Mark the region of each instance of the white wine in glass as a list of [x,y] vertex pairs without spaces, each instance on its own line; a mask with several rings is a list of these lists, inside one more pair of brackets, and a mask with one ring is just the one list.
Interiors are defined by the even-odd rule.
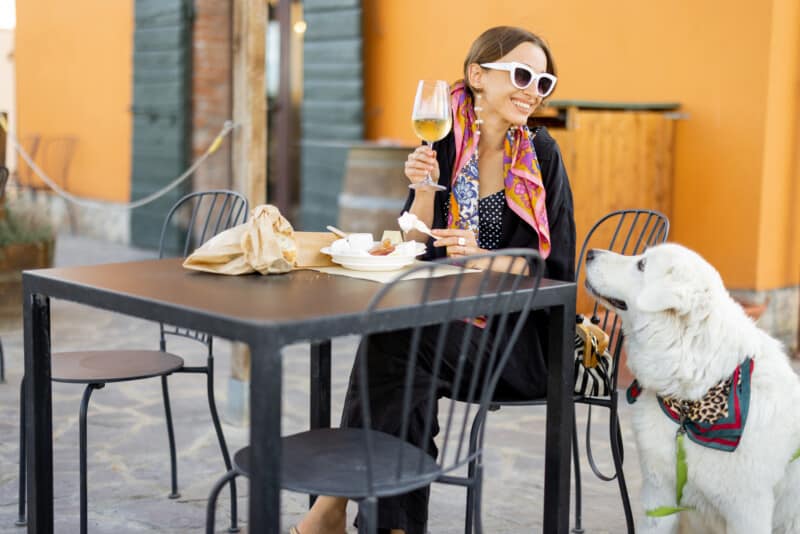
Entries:
[[446,119],[434,118],[415,118],[413,121],[413,125],[415,133],[419,138],[432,143],[445,137],[451,128],[451,121]]
[[[418,85],[412,115],[412,122],[415,133],[418,137],[430,145],[434,142],[442,139],[448,134],[452,126],[452,117],[450,107],[450,91],[447,82],[440,80],[421,80]],[[410,184],[409,187],[415,189],[443,190],[447,188],[434,183],[429,173],[423,181]]]

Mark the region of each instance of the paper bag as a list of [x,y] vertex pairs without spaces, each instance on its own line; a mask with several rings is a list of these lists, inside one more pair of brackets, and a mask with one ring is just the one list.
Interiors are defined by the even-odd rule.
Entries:
[[215,236],[191,254],[182,264],[186,268],[201,271],[231,275],[235,275],[256,272],[263,274],[285,273],[291,270],[295,264],[297,256],[297,249],[293,236],[294,231],[290,223],[283,217],[274,205],[259,205],[252,210],[249,220],[245,223],[229,229]]

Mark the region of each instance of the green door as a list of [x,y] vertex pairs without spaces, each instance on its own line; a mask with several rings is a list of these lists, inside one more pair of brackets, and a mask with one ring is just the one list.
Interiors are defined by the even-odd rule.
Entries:
[[305,230],[324,230],[325,225],[336,224],[338,215],[338,196],[341,190],[347,154],[351,144],[362,140],[364,134],[363,111],[362,9],[360,0],[303,0],[303,7],[307,28],[304,38],[303,56],[304,60],[303,80],[301,178],[301,227]]
[[[191,151],[191,104],[192,26],[193,0],[135,0],[135,30],[134,35],[132,184],[131,197],[134,201],[164,187],[188,167]],[[146,248],[158,248],[162,222],[170,207],[191,188],[191,180],[187,180],[182,185],[155,201],[133,211],[131,215],[131,243]],[[171,249],[177,249],[178,229],[169,232],[167,242]]]

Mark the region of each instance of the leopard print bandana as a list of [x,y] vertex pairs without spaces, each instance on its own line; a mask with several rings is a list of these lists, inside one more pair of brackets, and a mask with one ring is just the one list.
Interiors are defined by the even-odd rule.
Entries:
[[[737,448],[744,430],[750,401],[750,380],[754,365],[752,358],[747,358],[729,377],[711,388],[702,399],[691,401],[670,397],[658,397],[659,404],[665,414],[684,429],[691,440],[700,445],[729,452],[733,452]],[[628,403],[635,402],[642,390],[638,382],[634,380],[627,392]]]

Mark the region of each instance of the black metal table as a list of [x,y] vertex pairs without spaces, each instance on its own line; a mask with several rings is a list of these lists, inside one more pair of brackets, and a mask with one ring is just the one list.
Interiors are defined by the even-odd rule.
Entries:
[[[408,281],[408,292],[394,295],[363,325],[357,320],[380,285],[373,282],[300,270],[285,275],[229,277],[186,271],[178,258],[102,265],[28,271],[23,274],[26,390],[28,462],[28,533],[53,533],[53,500],[52,414],[49,298],[62,299],[146,319],[194,329],[248,344],[251,351],[250,420],[251,466],[249,520],[251,532],[279,533],[280,515],[280,463],[282,346],[299,341],[312,341],[312,380],[322,384],[322,388],[312,387],[312,425],[328,425],[330,418],[330,339],[341,335],[392,330],[420,324],[414,306],[424,281]],[[549,361],[543,525],[545,533],[567,533],[569,524],[570,452],[572,426],[572,344],[575,310],[575,284],[543,280],[535,301],[535,308],[549,308]],[[433,279],[432,295],[448,296],[452,287],[453,277]],[[466,279],[459,291],[465,305],[473,300],[478,288]]]

